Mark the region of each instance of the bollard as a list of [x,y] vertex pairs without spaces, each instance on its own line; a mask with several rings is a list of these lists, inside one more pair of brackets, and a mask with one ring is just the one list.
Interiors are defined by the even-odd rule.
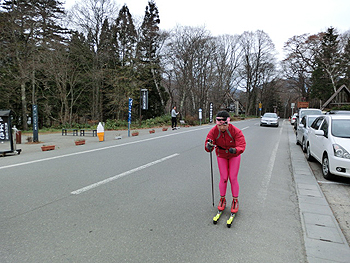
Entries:
[[104,128],[102,124],[101,123],[100,121],[97,127],[97,135],[99,139],[99,142],[103,142],[104,140]]

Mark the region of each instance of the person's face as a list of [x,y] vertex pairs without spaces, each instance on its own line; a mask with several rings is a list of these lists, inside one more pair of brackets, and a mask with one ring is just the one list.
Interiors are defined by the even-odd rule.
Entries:
[[223,132],[227,130],[228,128],[228,123],[227,118],[223,117],[217,117],[216,119],[218,128],[219,128],[221,132]]

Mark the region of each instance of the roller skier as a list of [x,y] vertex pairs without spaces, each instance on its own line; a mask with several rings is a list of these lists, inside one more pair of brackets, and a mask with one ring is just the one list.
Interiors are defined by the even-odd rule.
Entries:
[[216,116],[216,124],[209,132],[205,141],[205,150],[211,153],[215,148],[220,175],[219,189],[220,193],[220,200],[218,206],[218,213],[213,219],[213,223],[216,224],[226,206],[226,199],[227,181],[230,180],[232,197],[231,212],[230,218],[227,221],[227,226],[230,227],[233,219],[239,208],[238,198],[239,194],[239,184],[237,179],[239,170],[241,155],[244,151],[246,146],[245,138],[241,130],[230,123],[230,116],[228,112],[224,111],[219,111]]

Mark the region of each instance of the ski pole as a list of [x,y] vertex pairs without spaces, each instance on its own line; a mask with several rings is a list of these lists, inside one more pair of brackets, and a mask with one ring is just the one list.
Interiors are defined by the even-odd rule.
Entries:
[[214,192],[213,177],[213,171],[212,156],[212,151],[210,151],[210,155],[211,169],[211,176],[212,192],[212,196],[213,208],[214,206]]

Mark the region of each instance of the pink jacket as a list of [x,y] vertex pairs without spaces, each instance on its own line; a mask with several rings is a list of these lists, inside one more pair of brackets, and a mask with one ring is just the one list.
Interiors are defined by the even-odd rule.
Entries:
[[[214,145],[216,145],[216,155],[219,157],[228,159],[238,156],[244,152],[246,145],[245,138],[241,130],[231,124],[229,124],[228,130],[224,132],[220,131],[216,124],[209,132],[206,139],[205,144],[205,149],[208,153],[210,151],[206,147],[208,140],[212,140]],[[237,150],[235,154],[230,153],[229,150],[231,147]]]

